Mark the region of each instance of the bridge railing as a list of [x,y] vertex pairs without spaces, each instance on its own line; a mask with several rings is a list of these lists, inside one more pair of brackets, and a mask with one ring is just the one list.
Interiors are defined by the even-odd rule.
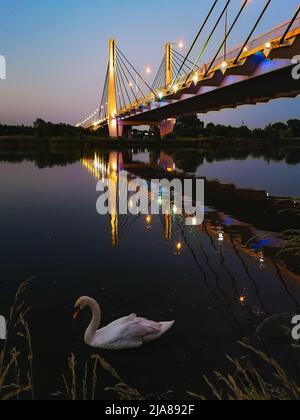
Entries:
[[[279,39],[283,36],[285,30],[290,22],[291,21],[287,21],[276,28],[262,35],[258,36],[252,40],[247,44],[247,50],[250,51],[255,50],[263,46],[267,43]],[[230,61],[235,59],[238,55],[243,45],[240,46],[229,52],[226,56],[226,61]],[[290,30],[290,32],[296,29],[300,28],[300,17],[295,20],[295,21]],[[218,58],[214,63],[214,67],[221,66],[224,61],[224,55]]]

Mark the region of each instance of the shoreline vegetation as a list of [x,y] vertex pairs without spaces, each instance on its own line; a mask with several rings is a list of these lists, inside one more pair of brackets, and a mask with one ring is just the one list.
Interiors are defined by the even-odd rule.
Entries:
[[177,120],[172,134],[161,140],[158,127],[152,127],[149,131],[133,129],[131,139],[122,138],[118,139],[109,139],[106,129],[100,129],[96,131],[92,131],[64,124],[55,124],[38,119],[31,127],[0,125],[0,150],[37,149],[47,149],[58,148],[67,150],[99,148],[108,149],[140,148],[142,146],[146,148],[156,148],[163,147],[174,148],[178,147],[187,148],[201,148],[205,149],[218,148],[226,149],[233,148],[240,150],[264,149],[270,147],[295,147],[300,146],[300,120],[290,120],[286,123],[280,123],[271,124],[264,128],[251,130],[244,125],[237,127],[209,124],[205,125],[197,116],[187,116]]
[[[251,346],[247,339],[239,342],[244,354],[238,360],[225,355],[223,356],[232,365],[229,373],[212,372],[209,378],[205,376],[199,379],[205,392],[205,396],[187,389],[182,389],[186,400],[228,400],[241,401],[300,400],[300,387],[298,382],[290,376],[274,357]],[[35,356],[33,342],[37,341],[37,336],[32,341],[30,326],[25,318],[33,308],[27,308],[25,303],[26,293],[31,280],[27,280],[21,284],[17,292],[10,312],[7,339],[0,353],[0,400],[38,400],[38,391],[34,388],[35,366]],[[128,401],[153,400],[153,395],[143,396],[137,387],[127,385],[112,366],[98,354],[92,355],[87,361],[79,360],[72,352],[66,359],[65,372],[61,374],[62,391],[57,391],[49,395],[49,399],[74,401],[81,400],[105,400],[108,396],[113,400]],[[295,356],[299,354],[300,348],[299,344],[290,344],[290,350]],[[157,395],[155,399],[160,400],[171,400],[172,392],[168,390],[167,397]],[[102,385],[99,385],[100,377]]]

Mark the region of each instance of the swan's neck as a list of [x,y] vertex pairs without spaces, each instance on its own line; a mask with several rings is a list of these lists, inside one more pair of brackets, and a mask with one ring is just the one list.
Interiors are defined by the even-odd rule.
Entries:
[[85,334],[85,341],[87,344],[91,344],[100,325],[101,321],[101,312],[100,307],[96,301],[92,300],[90,300],[88,304],[89,308],[91,309],[92,315],[92,319],[89,326],[88,327]]

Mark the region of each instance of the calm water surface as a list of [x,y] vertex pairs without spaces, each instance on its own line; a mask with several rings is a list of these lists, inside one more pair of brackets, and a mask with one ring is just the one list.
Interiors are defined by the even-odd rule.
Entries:
[[[268,246],[276,242],[276,234],[267,232],[263,225],[258,228],[233,207],[230,213],[210,202],[207,208],[205,223],[202,227],[187,227],[179,216],[157,216],[148,221],[143,217],[118,216],[117,231],[108,217],[101,217],[96,212],[96,182],[104,174],[97,162],[109,163],[110,153],[97,152],[97,161],[93,155],[79,157],[64,165],[62,156],[50,160],[46,157],[20,161],[10,158],[0,160],[0,216],[1,254],[0,313],[7,314],[17,287],[22,280],[34,276],[25,295],[25,303],[31,307],[28,317],[32,334],[36,374],[35,385],[37,397],[50,397],[51,393],[62,389],[61,376],[67,369],[66,359],[73,351],[80,365],[95,351],[83,346],[82,339],[84,330],[89,320],[89,314],[85,313],[79,322],[72,322],[71,315],[74,302],[80,295],[90,295],[102,304],[104,324],[132,312],[156,320],[176,320],[176,327],[161,340],[137,350],[113,353],[98,351],[120,374],[124,381],[136,387],[145,395],[153,396],[171,391],[170,398],[186,398],[186,391],[207,392],[202,380],[203,374],[211,377],[214,370],[227,370],[225,354],[240,355],[239,340],[245,337],[252,340],[260,323],[272,315],[287,312],[295,313],[300,301],[300,279],[276,263],[266,255],[262,242],[257,241],[251,246],[245,244],[257,234],[266,237]],[[208,179],[235,184],[237,189],[252,188],[265,191],[271,195],[300,197],[300,184],[294,181],[300,176],[300,163],[290,155],[271,157],[228,157],[194,156],[198,153],[177,150],[171,154],[161,151],[125,153],[118,160],[129,165],[136,176],[134,162],[142,162],[155,173],[159,170],[189,172]],[[180,241],[183,249],[178,253],[176,245]],[[109,396],[103,391],[103,398]]]

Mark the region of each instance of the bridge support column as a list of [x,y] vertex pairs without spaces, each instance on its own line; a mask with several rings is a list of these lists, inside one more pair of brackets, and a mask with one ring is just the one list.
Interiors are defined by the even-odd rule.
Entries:
[[176,121],[175,119],[169,119],[161,122],[159,126],[160,132],[161,137],[162,139],[173,133],[174,128]]
[[118,121],[117,126],[118,137],[120,137],[128,139],[132,139],[132,126],[130,126],[124,125],[122,121]]
[[116,80],[116,42],[113,38],[109,42],[109,63],[108,86],[108,120],[109,136],[112,138],[118,138],[118,124],[116,119],[117,111],[117,103]]
[[173,44],[169,43],[167,43],[166,46],[165,57],[166,55],[166,68],[165,75],[166,73],[166,78],[165,82],[166,86],[170,86],[173,81]]
[[119,137],[121,137],[130,140],[132,139],[132,126],[123,125],[119,125],[118,127],[118,131]]
[[124,126],[123,129],[122,137],[127,138],[125,139],[131,140],[133,135],[132,130],[132,126]]
[[[173,69],[174,61],[173,44],[171,43],[167,43],[166,46],[165,57],[166,55],[166,67],[165,71],[166,77],[165,84],[166,86],[170,86],[172,84],[173,80]],[[162,139],[169,135],[173,132],[176,121],[175,119],[169,119],[161,122],[160,127],[159,125],[160,130],[160,134]]]

